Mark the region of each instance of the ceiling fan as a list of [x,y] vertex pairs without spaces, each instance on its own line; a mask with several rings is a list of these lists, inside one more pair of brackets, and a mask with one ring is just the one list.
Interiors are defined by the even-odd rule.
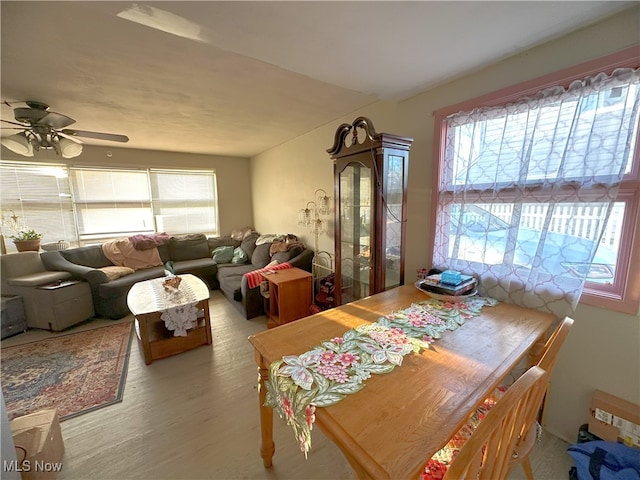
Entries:
[[[21,132],[8,136],[4,136],[0,139],[0,143],[12,151],[24,156],[32,157],[35,151],[43,149],[52,149],[64,158],[72,158],[78,156],[82,151],[82,143],[75,137],[80,137],[125,143],[130,139],[124,135],[95,132],[71,129],[65,128],[75,123],[74,119],[62,114],[50,111],[47,104],[37,101],[25,101],[27,107],[14,108],[14,116],[16,121],[0,120],[5,123],[13,126],[3,126],[2,129],[22,130]],[[3,102],[7,105],[12,106],[7,102]]]

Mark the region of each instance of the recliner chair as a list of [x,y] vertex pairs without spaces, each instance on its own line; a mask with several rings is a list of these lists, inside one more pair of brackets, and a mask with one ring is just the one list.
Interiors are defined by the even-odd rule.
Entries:
[[[88,285],[74,284],[69,286],[73,288],[68,290],[63,283],[71,279],[72,275],[68,272],[46,270],[41,260],[38,252],[31,251],[0,255],[0,292],[4,295],[17,295],[22,297],[28,326],[32,328],[37,328],[51,330],[61,330],[90,317],[94,314]],[[57,284],[65,287],[55,290],[43,290],[41,286]],[[84,292],[86,287],[89,302]]]

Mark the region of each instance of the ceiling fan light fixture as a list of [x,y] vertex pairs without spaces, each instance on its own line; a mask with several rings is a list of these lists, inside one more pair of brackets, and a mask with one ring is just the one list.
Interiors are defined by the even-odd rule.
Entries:
[[13,152],[24,156],[33,157],[33,147],[27,136],[24,132],[4,137],[0,140],[0,143]]
[[75,142],[69,139],[65,138],[60,138],[58,142],[59,152],[63,158],[73,158],[79,156],[82,152],[82,145]]

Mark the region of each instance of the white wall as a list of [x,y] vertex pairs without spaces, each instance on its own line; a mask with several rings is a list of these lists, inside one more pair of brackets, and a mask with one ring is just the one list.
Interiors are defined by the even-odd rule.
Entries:
[[[379,102],[268,151],[252,159],[251,168],[255,225],[260,232],[294,232],[311,245],[313,239],[297,226],[297,211],[310,200],[316,188],[331,189],[333,181],[332,164],[326,151],[332,144],[335,130],[343,122],[351,123],[357,116],[363,115],[372,119],[377,131],[397,134],[414,138],[409,164],[406,272],[405,283],[414,282],[416,269],[430,264],[426,256],[433,163],[433,110],[484,94],[621,50],[638,42],[640,7],[636,6],[601,22],[527,51],[479,71],[437,87],[396,105]],[[575,313],[575,326],[559,358],[549,399],[546,416],[547,428],[566,440],[574,443],[579,425],[587,421],[590,394],[596,387],[640,405],[640,317],[619,314],[581,305]],[[320,249],[333,251],[332,238],[323,236]],[[443,55],[448,54],[443,41]]]
[[91,166],[112,167],[198,168],[216,170],[219,211],[220,233],[227,236],[232,230],[253,224],[252,199],[250,177],[250,159],[244,158],[194,154],[84,145],[83,153],[77,158],[65,160],[48,151],[40,152],[33,158],[26,158],[2,148],[2,160],[33,161]]
[[[299,210],[304,209],[307,203],[314,199],[314,192],[318,189],[324,189],[333,199],[333,163],[326,150],[332,147],[335,131],[340,124],[352,122],[359,115],[364,115],[381,121],[373,123],[377,130],[382,131],[393,126],[393,122],[388,120],[393,117],[396,105],[387,103],[379,102],[349,117],[344,117],[261,154],[251,160],[252,189],[254,197],[253,207],[255,226],[260,233],[294,233],[307,245],[313,249],[314,239],[309,229],[297,225]],[[333,228],[331,232],[319,237],[319,249],[333,252]],[[329,222],[333,225],[333,217],[328,217]]]

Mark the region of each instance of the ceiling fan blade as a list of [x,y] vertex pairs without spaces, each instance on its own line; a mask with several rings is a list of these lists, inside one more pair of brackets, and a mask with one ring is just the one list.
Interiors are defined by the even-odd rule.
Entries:
[[[19,123],[2,119],[1,122],[4,122],[9,124],[19,126],[15,128],[17,128],[19,127],[27,129],[29,128],[29,126]],[[11,127],[4,127],[7,128],[13,128]]]
[[95,132],[78,130],[70,130],[66,129],[60,132],[72,137],[75,136],[89,138],[100,140],[112,141],[125,143],[129,141],[128,137],[124,135]]
[[48,114],[47,109],[26,108],[15,108],[14,111],[14,116],[17,121],[30,124],[37,123]]
[[74,119],[65,115],[54,112],[47,112],[40,120],[36,122],[37,124],[46,125],[54,129],[61,129],[69,126],[76,122]]
[[66,131],[58,131],[57,134],[62,137],[66,138],[78,144],[82,144],[82,143],[79,139],[74,137],[74,136],[64,133]]

